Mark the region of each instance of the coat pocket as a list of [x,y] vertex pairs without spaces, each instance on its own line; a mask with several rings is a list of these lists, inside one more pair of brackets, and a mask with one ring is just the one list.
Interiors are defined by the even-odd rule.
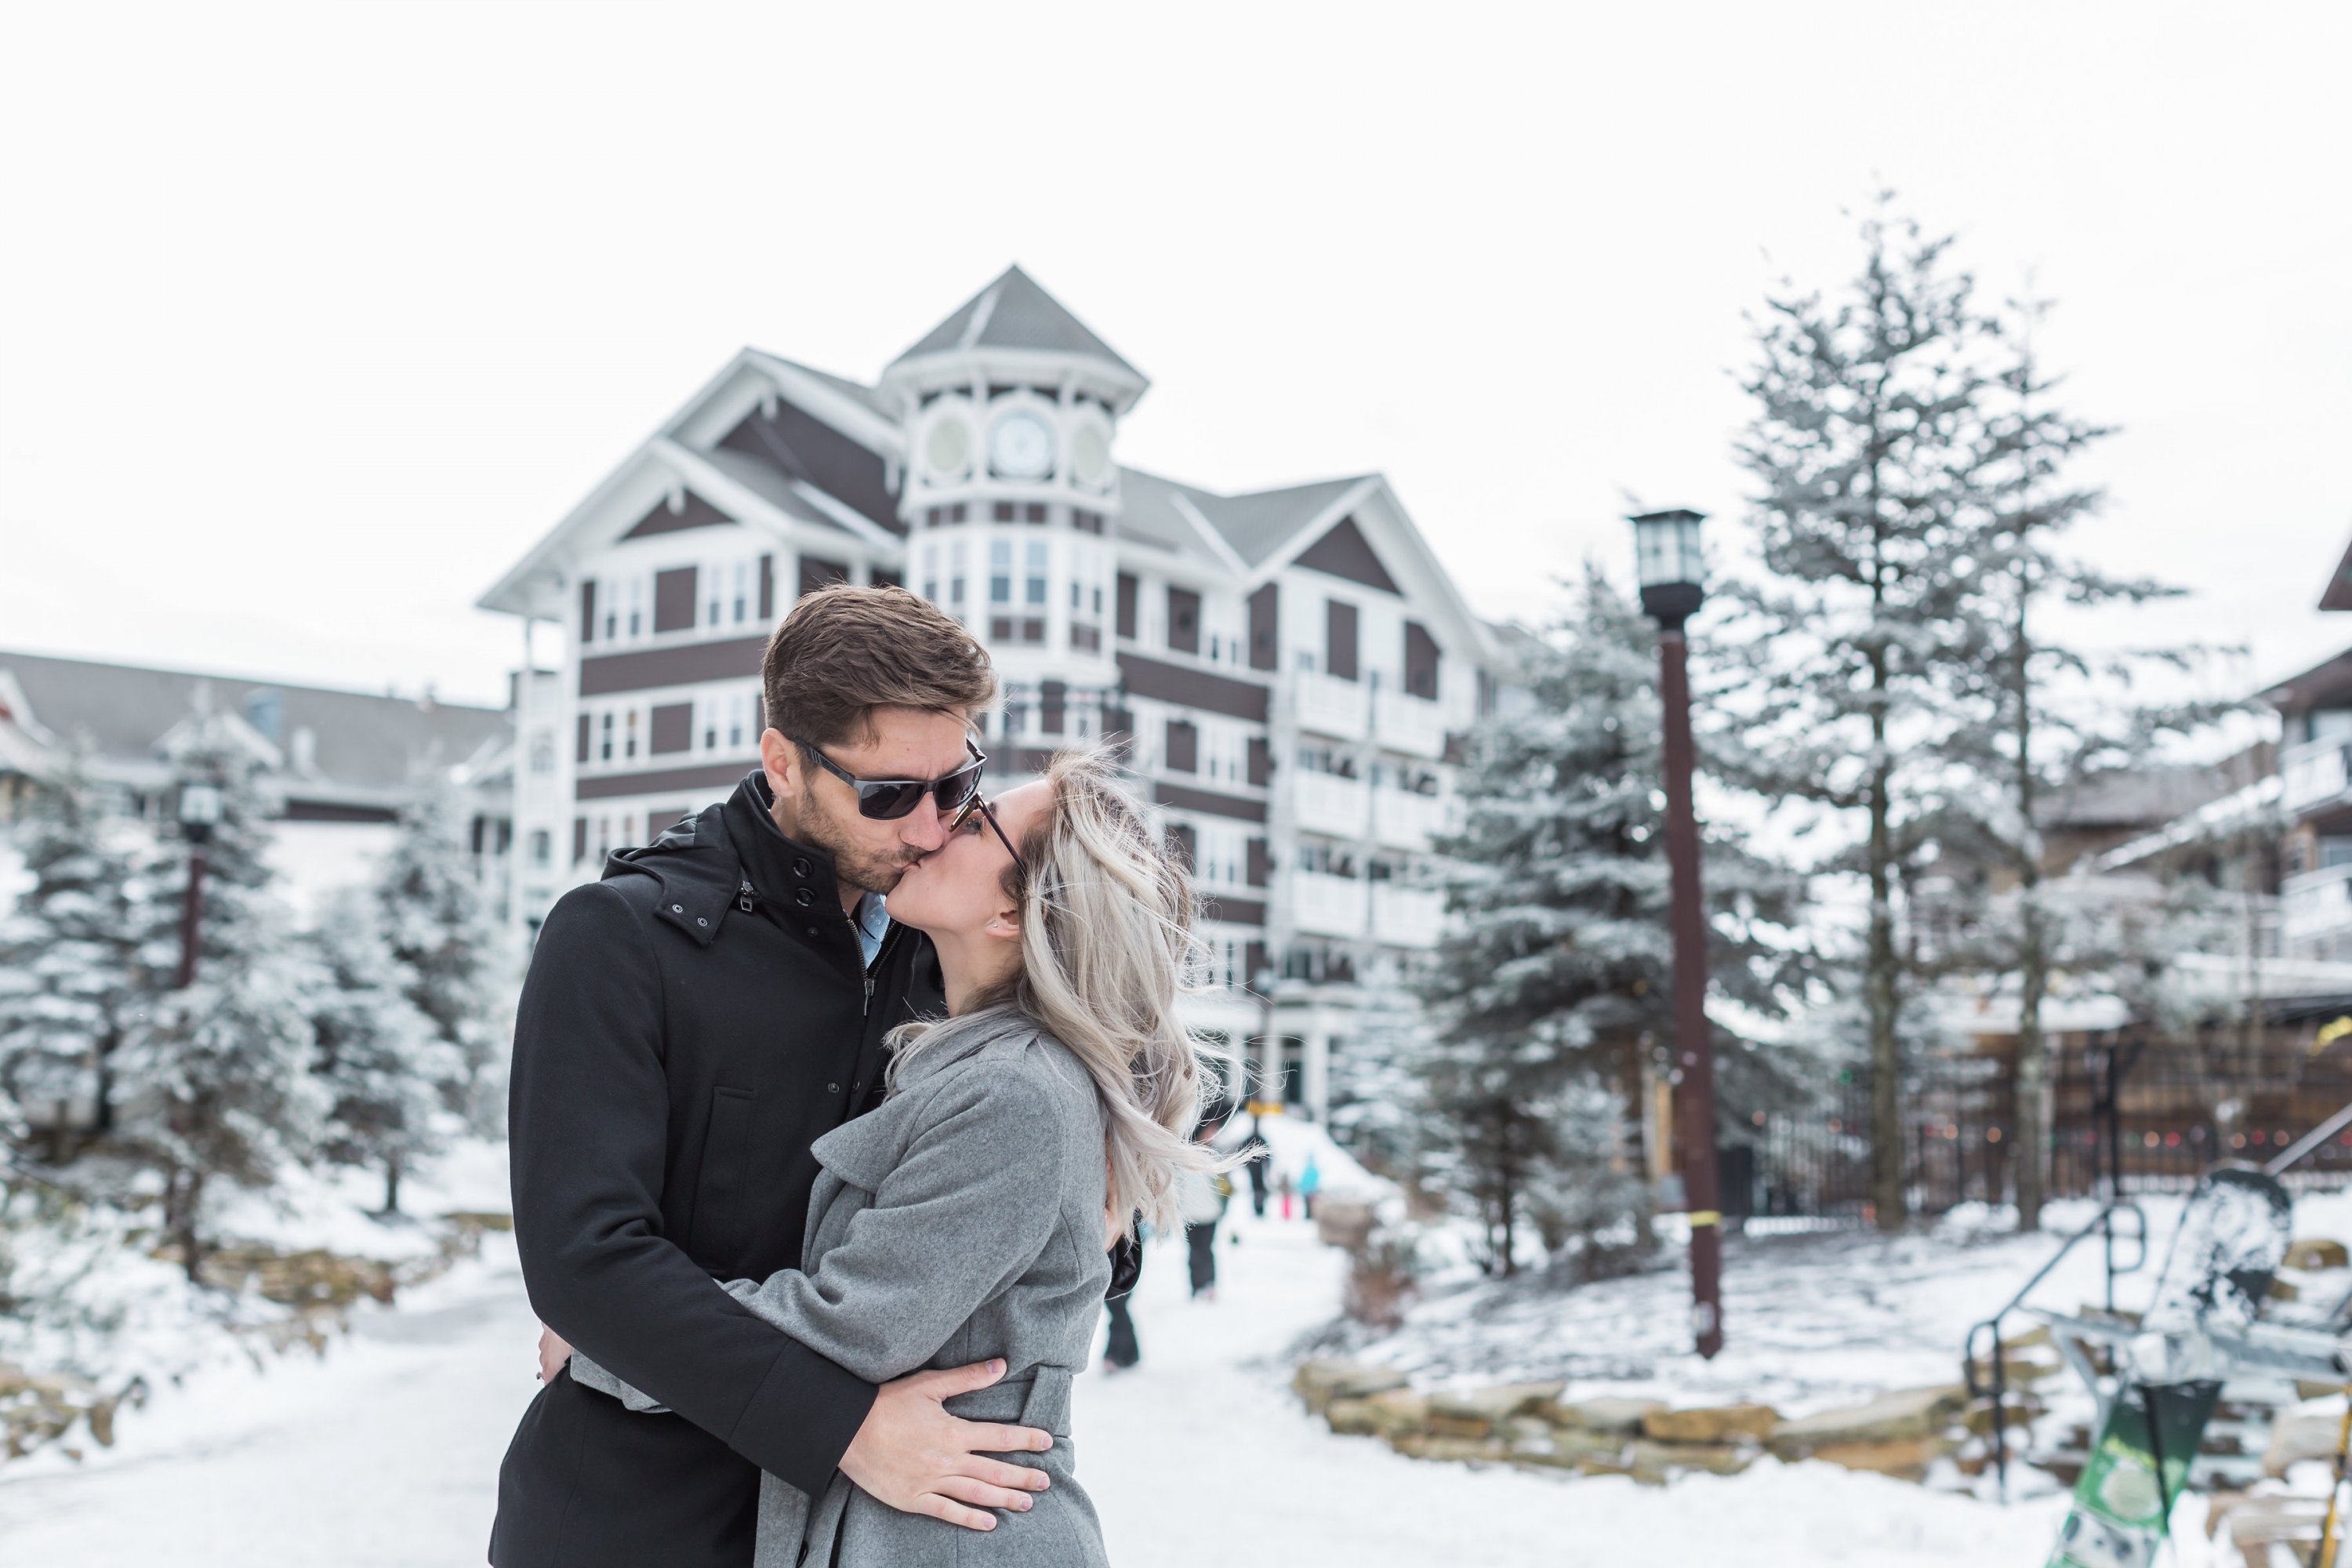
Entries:
[[747,1187],[749,1164],[755,1123],[755,1096],[751,1090],[721,1085],[714,1089],[710,1118],[698,1179],[692,1223],[687,1250],[699,1264],[720,1270],[730,1270],[749,1247],[751,1227]]

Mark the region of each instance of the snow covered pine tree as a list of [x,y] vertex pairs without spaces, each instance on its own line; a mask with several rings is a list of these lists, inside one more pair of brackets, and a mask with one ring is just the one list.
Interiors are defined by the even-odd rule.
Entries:
[[432,781],[402,815],[399,830],[376,889],[383,931],[394,958],[405,970],[407,997],[430,1022],[436,1038],[454,1050],[454,1071],[441,1087],[446,1105],[483,1130],[503,1124],[502,1087],[489,1071],[493,1050],[488,980],[496,961],[496,938],[487,919],[460,828],[462,813],[454,787],[444,775]]
[[38,788],[15,837],[32,884],[0,926],[0,1092],[17,1107],[16,1137],[32,1140],[49,1163],[61,1165],[111,1126],[113,1058],[146,997],[134,959],[138,939],[128,889],[145,835],[137,824],[110,816],[101,809],[76,755],[59,775]]
[[[1878,1225],[1892,1230],[1906,1221],[1899,880],[1944,793],[1974,782],[1949,756],[1955,674],[1975,653],[1964,623],[1969,511],[1993,481],[1991,444],[1982,439],[1991,324],[1972,304],[1973,279],[1947,264],[1948,243],[1891,216],[1888,195],[1862,220],[1863,268],[1833,299],[1790,290],[1769,300],[1746,385],[1754,407],[1736,456],[1761,488],[1750,514],[1765,578],[1725,584],[1719,597],[1737,605],[1736,643],[1750,660],[1742,753],[1719,756],[1730,777],[1774,801],[1803,801],[1862,819],[1853,865],[1867,889],[1859,981],[1867,1022],[1872,1102],[1872,1187]],[[1716,654],[1730,658],[1736,638],[1728,636]]]
[[[1447,1161],[1486,1228],[1489,1268],[1509,1275],[1521,1226],[1532,1222],[1550,1255],[1625,1226],[1646,1243],[1649,1205],[1637,1123],[1628,1115],[1643,1082],[1645,1050],[1665,1055],[1673,1037],[1667,871],[1663,837],[1662,742],[1654,627],[1597,572],[1588,569],[1570,617],[1541,638],[1523,638],[1517,682],[1529,696],[1482,725],[1463,786],[1464,830],[1439,848],[1463,868],[1450,898],[1460,924],[1442,943],[1420,990],[1435,1026],[1422,1064]],[[1759,1014],[1776,1014],[1802,958],[1790,932],[1802,895],[1801,881],[1717,831],[1706,841],[1712,988]],[[1779,1091],[1769,1083],[1776,1059],[1724,1037],[1721,1111],[1729,1126],[1776,1098],[1800,1099],[1793,1074]]]
[[[324,977],[294,937],[290,918],[273,894],[264,853],[268,833],[254,785],[254,760],[230,720],[200,710],[169,738],[167,749],[180,780],[210,779],[221,786],[221,818],[211,837],[194,984],[163,994],[121,1050],[121,1110],[114,1144],[162,1177],[164,1229],[193,1280],[204,1258],[205,1199],[216,1182],[254,1188],[269,1186],[285,1165],[310,1158],[324,1128],[328,1103],[324,1088],[312,1074],[315,999]],[[178,959],[178,906],[187,882],[187,845],[175,840],[158,847],[156,863],[142,878],[149,907],[140,963],[149,973],[173,976]]]
[[363,889],[345,889],[326,906],[309,942],[328,983],[313,1000],[317,1050],[314,1071],[332,1102],[320,1152],[333,1163],[375,1168],[384,1178],[383,1213],[397,1214],[403,1172],[441,1147],[446,1087],[464,1080],[467,1068],[462,1054],[408,998],[415,977],[395,957],[383,930],[380,905]]

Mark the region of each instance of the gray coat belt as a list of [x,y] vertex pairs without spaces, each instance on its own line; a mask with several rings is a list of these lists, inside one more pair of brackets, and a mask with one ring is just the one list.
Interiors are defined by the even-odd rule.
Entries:
[[[722,1287],[790,1337],[871,1383],[1002,1356],[1009,1368],[1003,1383],[949,1402],[960,1416],[1041,1426],[1056,1437],[1048,1453],[1005,1457],[1048,1472],[1053,1483],[1028,1512],[1000,1511],[995,1530],[983,1533],[887,1508],[837,1474],[818,1499],[763,1473],[755,1568],[837,1564],[842,1568],[915,1568],[997,1563],[1037,1568],[1108,1568],[1096,1512],[1074,1475],[1069,1430],[1070,1379],[1085,1364],[1109,1273],[1101,1237],[1106,1200],[1103,1113],[1090,1077],[1068,1050],[1009,1006],[950,1021],[908,1061],[897,1091],[880,1109],[819,1137],[812,1148],[822,1168],[813,1189],[802,1268]],[[576,1352],[570,1375],[642,1411],[662,1407]]]

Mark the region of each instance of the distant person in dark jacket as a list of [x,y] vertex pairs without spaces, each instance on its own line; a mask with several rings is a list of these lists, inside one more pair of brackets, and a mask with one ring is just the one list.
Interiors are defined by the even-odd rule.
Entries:
[[1246,1161],[1245,1167],[1250,1186],[1254,1215],[1261,1219],[1265,1216],[1268,1196],[1267,1166],[1271,1152],[1270,1147],[1256,1127],[1256,1118],[1254,1112],[1251,1132],[1240,1149]]
[[[1214,1240],[1233,1192],[1230,1179],[1223,1172],[1198,1171],[1186,1173],[1180,1180],[1179,1197],[1188,1249],[1189,1282],[1192,1299],[1215,1299]],[[1212,1142],[1222,1123],[1206,1121],[1195,1137],[1204,1145]]]

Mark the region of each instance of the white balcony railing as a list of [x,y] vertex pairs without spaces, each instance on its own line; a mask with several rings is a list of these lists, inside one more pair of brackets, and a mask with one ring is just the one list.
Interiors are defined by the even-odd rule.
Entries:
[[1370,831],[1372,793],[1361,780],[1301,769],[1295,773],[1297,822],[1302,831],[1350,839],[1361,839]]
[[1290,874],[1290,889],[1293,922],[1300,931],[1330,937],[1360,937],[1366,933],[1368,911],[1367,883],[1363,880],[1298,870]]
[[1446,738],[1441,705],[1436,701],[1396,691],[1381,690],[1374,703],[1374,721],[1379,741],[1384,747],[1412,755],[1436,760],[1444,754]]
[[2290,948],[2352,928],[2352,863],[2325,868],[2285,879],[2282,884],[2281,912],[2282,935]]
[[1420,948],[1434,947],[1441,931],[1444,910],[1444,896],[1439,891],[1402,887],[1392,882],[1371,883],[1371,931],[1375,940],[1391,945]]
[[1449,807],[1442,797],[1382,787],[1372,792],[1373,837],[1384,847],[1418,851],[1427,851],[1433,839],[1449,830]]
[[1302,731],[1346,740],[1364,740],[1368,731],[1370,700],[1367,688],[1363,683],[1342,680],[1324,673],[1300,672],[1293,677],[1296,718]]
[[2352,739],[2337,736],[2299,745],[2284,752],[2280,758],[2284,808],[2292,814],[2336,799],[2352,788]]

